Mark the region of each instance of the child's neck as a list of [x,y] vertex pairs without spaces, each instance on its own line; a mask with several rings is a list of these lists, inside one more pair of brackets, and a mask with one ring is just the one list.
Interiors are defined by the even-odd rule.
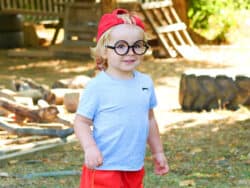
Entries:
[[118,72],[110,71],[108,68],[105,72],[112,77],[117,79],[126,80],[132,79],[134,76],[134,72],[132,71],[125,72],[127,71],[122,72]]

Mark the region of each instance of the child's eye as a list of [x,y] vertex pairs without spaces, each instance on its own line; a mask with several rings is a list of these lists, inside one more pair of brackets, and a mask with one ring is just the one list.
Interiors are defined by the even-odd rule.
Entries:
[[116,45],[116,48],[122,49],[128,47],[124,44],[120,44]]
[[135,43],[134,48],[142,48],[144,46],[140,44],[136,44]]

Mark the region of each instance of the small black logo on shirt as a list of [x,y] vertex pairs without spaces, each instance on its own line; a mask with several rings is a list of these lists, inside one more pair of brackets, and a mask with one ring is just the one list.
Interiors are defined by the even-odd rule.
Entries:
[[143,91],[147,91],[149,89],[145,87],[142,88]]

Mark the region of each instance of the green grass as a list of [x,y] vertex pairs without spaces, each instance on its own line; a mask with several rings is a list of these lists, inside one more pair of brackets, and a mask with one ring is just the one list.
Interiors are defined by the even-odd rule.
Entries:
[[[170,166],[170,171],[168,175],[164,176],[158,176],[154,175],[152,162],[148,152],[145,162],[146,173],[145,180],[145,188],[165,188],[188,187],[211,188],[246,188],[250,186],[250,148],[249,144],[250,126],[250,120],[239,122],[229,123],[225,120],[213,122],[209,124],[201,125],[191,128],[183,128],[171,130],[162,135],[165,150]],[[14,159],[1,163],[1,172],[8,172],[9,174],[22,175],[31,173],[55,171],[66,170],[81,170],[83,155],[80,147],[78,143],[72,143],[65,146],[39,152]],[[1,178],[1,186],[6,187],[49,188],[73,188],[79,185],[79,176],[64,176],[53,178],[34,178],[29,180],[25,180],[16,178]]]
[[178,129],[167,132],[162,138],[164,142],[166,153],[169,158],[170,172],[167,176],[159,177],[154,176],[152,172],[152,164],[146,163],[148,174],[145,179],[145,187],[149,188],[154,187],[166,188],[173,187],[182,187],[219,188],[228,188],[230,187],[245,188],[250,186],[250,148],[249,144],[250,126],[250,121],[248,120],[243,122],[235,122],[231,125],[225,121],[220,121],[205,125],[201,125],[194,128]]

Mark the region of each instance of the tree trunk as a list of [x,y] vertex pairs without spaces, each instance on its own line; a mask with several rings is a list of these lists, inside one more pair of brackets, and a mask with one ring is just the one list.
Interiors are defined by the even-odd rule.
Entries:
[[188,4],[187,0],[173,0],[173,6],[175,9],[181,20],[182,20],[188,27],[189,23],[187,15],[188,9]]
[[199,72],[187,72],[182,74],[180,82],[179,97],[179,102],[181,106],[184,111],[197,111],[199,112],[203,110],[209,111],[213,109],[222,109],[237,110],[241,104],[250,108],[250,77],[245,75],[244,76],[240,75],[233,76],[226,74],[223,70],[223,74],[209,75],[209,71],[207,70],[207,74],[202,74]]
[[102,14],[112,12],[116,7],[117,9],[117,1],[115,0],[101,0],[101,10]]

